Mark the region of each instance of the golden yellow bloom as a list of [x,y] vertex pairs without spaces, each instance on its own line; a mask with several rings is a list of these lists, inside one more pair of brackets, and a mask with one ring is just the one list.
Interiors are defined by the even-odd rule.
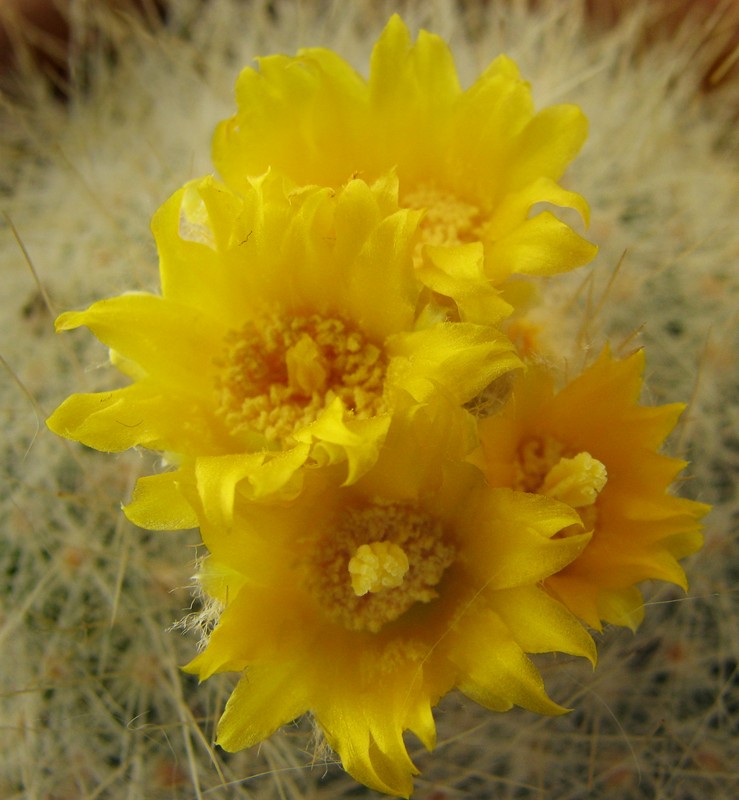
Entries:
[[[414,448],[408,438],[417,436],[419,420],[396,415],[377,465],[351,487],[339,487],[333,467],[307,473],[305,491],[290,504],[239,503],[231,527],[204,508],[203,540],[210,552],[199,577],[205,592],[224,608],[203,652],[185,668],[203,679],[222,671],[244,671],[218,726],[217,742],[230,752],[254,745],[303,713],[310,712],[352,777],[377,790],[408,797],[416,770],[407,752],[402,733],[410,729],[429,750],[436,744],[432,707],[455,685],[470,698],[495,711],[506,711],[515,704],[546,715],[564,711],[545,692],[542,679],[526,653],[561,651],[595,660],[594,644],[582,625],[538,584],[577,556],[590,538],[586,532],[559,539],[556,533],[578,521],[577,513],[546,497],[486,487],[479,470],[461,461],[448,463],[442,483],[431,464],[443,457],[442,437],[428,439],[426,448]],[[425,407],[421,426],[439,426]],[[400,469],[394,452],[405,454]]]
[[[259,60],[259,69],[244,68],[236,84],[237,114],[219,125],[213,142],[213,159],[225,182],[240,191],[248,190],[248,179],[272,167],[286,174],[298,185],[319,184],[338,188],[357,175],[370,182],[394,168],[399,176],[401,206],[424,210],[421,239],[429,245],[422,275],[431,284],[446,280],[450,266],[443,251],[450,246],[463,246],[467,259],[484,258],[485,273],[498,286],[512,274],[550,275],[588,263],[597,250],[547,210],[530,216],[537,203],[575,209],[587,223],[589,210],[583,197],[560,186],[558,182],[587,137],[587,121],[578,106],[557,104],[535,114],[530,89],[509,57],[499,56],[469,89],[462,90],[450,50],[441,37],[422,31],[414,44],[403,21],[393,15],[373,50],[368,81],[330,50],[315,48],[301,50],[295,58],[277,54]],[[416,264],[423,264],[417,250]]]
[[687,589],[687,579],[678,561],[702,547],[699,519],[709,510],[705,505],[668,494],[667,489],[687,463],[657,452],[685,407],[681,404],[647,407],[639,405],[645,354],[640,350],[622,360],[614,360],[607,348],[593,365],[559,392],[555,392],[553,376],[541,368],[531,367],[515,384],[504,410],[480,422],[481,451],[472,459],[483,469],[490,485],[540,493],[569,504],[578,511],[587,530],[594,530],[592,540],[579,558],[545,582],[550,592],[593,628],[599,629],[603,621],[636,629],[643,617],[643,596],[635,584],[648,579],[667,580]]
[[419,213],[397,208],[397,182],[392,174],[369,186],[356,179],[339,191],[315,187],[288,192],[281,178],[267,174],[237,196],[210,177],[192,182],[176,193],[154,216],[153,228],[160,255],[162,294],[132,293],[100,301],[84,311],[63,313],[56,322],[58,331],[86,325],[111,349],[112,362],[133,381],[128,386],[108,392],[73,395],[47,421],[52,431],[101,450],[118,451],[138,445],[166,452],[179,471],[141,480],[129,513],[134,521],[148,527],[186,527],[196,522],[177,501],[179,482],[217,483],[224,495],[238,486],[249,496],[298,492],[300,467],[345,462],[344,479],[351,483],[374,463],[399,398],[422,404],[439,392],[460,407],[496,378],[520,364],[510,342],[494,327],[465,322],[445,322],[423,312],[422,287],[411,264]]

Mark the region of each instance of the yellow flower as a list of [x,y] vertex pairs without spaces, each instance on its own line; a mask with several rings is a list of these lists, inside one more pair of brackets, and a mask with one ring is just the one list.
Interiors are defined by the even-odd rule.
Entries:
[[607,348],[593,365],[559,392],[555,392],[553,376],[542,368],[532,367],[516,382],[503,411],[480,422],[479,429],[482,447],[473,459],[485,472],[489,485],[540,493],[569,504],[579,512],[586,529],[594,531],[592,540],[579,558],[545,582],[550,592],[593,628],[600,629],[602,621],[636,629],[643,617],[643,597],[636,584],[649,578],[669,581],[687,589],[687,579],[678,561],[702,546],[699,520],[708,510],[708,506],[668,494],[667,489],[687,463],[657,452],[685,407],[681,404],[647,407],[639,405],[645,354],[640,350],[622,360],[615,360]]
[[218,483],[224,496],[236,488],[253,497],[299,491],[301,466],[345,463],[345,480],[352,482],[374,463],[399,397],[422,405],[439,392],[459,407],[499,376],[520,365],[511,343],[494,327],[465,322],[437,322],[422,313],[422,286],[415,277],[411,254],[416,240],[417,212],[397,209],[397,180],[389,174],[371,187],[356,179],[339,191],[315,187],[287,192],[283,181],[272,173],[254,182],[239,197],[211,178],[194,181],[179,191],[154,215],[153,228],[160,255],[161,295],[137,292],[99,301],[84,311],[63,313],[56,322],[58,331],[86,326],[111,349],[112,362],[133,381],[122,389],[69,397],[47,421],[52,431],[98,449],[115,452],[139,445],[165,452],[179,470],[140,480],[129,514],[136,523],[152,528],[187,527],[197,522],[178,499],[181,482]]
[[394,167],[399,177],[401,206],[424,210],[421,239],[430,246],[421,276],[432,285],[447,280],[450,268],[444,249],[460,245],[469,258],[484,256],[485,273],[498,286],[512,274],[549,275],[589,263],[597,250],[547,210],[530,216],[537,203],[575,209],[587,223],[589,207],[581,196],[557,184],[587,136],[587,121],[578,106],[557,104],[535,114],[529,85],[521,79],[516,65],[506,56],[497,57],[469,89],[461,89],[450,49],[440,37],[422,30],[415,44],[398,15],[391,18],[372,52],[369,80],[365,80],[332,51],[316,48],[300,50],[296,57],[274,55],[259,59],[259,69],[244,68],[236,83],[237,114],[217,127],[213,145],[213,160],[226,183],[240,191],[248,190],[248,178],[275,167],[299,185],[316,184],[339,187],[355,176],[371,182]]
[[[548,697],[537,669],[526,654],[559,651],[595,659],[594,644],[578,620],[538,585],[577,556],[588,540],[588,533],[558,539],[557,532],[577,522],[577,514],[564,504],[539,496],[486,487],[478,470],[465,462],[448,462],[443,482],[429,465],[442,457],[443,449],[432,437],[425,449],[411,447],[395,416],[388,437],[390,446],[371,471],[351,487],[339,487],[331,468],[307,473],[305,490],[292,504],[239,503],[231,528],[203,509],[203,540],[210,553],[199,576],[203,589],[224,609],[204,651],[184,669],[204,679],[223,671],[244,672],[218,725],[217,743],[230,752],[252,746],[303,713],[310,712],[347,771],[357,780],[382,792],[409,797],[416,769],[408,755],[402,733],[410,729],[429,750],[436,744],[432,706],[455,686],[472,699],[493,710],[502,712],[516,705],[547,715],[565,711]],[[403,468],[398,468],[390,451],[404,454]],[[419,420],[413,419],[405,428],[415,437]],[[424,424],[438,425],[429,415]]]

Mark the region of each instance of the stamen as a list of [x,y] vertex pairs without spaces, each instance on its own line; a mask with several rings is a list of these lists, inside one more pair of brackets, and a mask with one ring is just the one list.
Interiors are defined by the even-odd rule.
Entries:
[[223,351],[214,361],[220,372],[215,381],[217,412],[232,434],[261,433],[270,441],[285,443],[296,430],[313,422],[337,396],[357,418],[367,418],[385,412],[383,392],[387,361],[382,350],[340,320],[318,316],[286,318],[278,315],[267,315],[230,332],[225,339]]
[[454,549],[445,542],[443,523],[411,504],[378,502],[363,507],[346,509],[316,551],[316,557],[306,565],[306,585],[329,618],[351,630],[377,632],[419,603],[428,603],[438,595],[434,588],[454,559]]
[[[460,199],[452,193],[438,188],[432,184],[420,183],[402,196],[403,206],[415,209],[424,209],[425,213],[419,227],[421,234],[421,244],[449,246],[477,241],[482,216],[479,208]],[[417,263],[420,259],[420,248],[414,256]]]

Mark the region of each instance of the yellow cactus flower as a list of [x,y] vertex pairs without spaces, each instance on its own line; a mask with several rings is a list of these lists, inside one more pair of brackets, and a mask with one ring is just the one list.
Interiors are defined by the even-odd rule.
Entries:
[[[417,469],[398,469],[392,454],[384,450],[375,467],[351,487],[340,487],[332,469],[308,472],[303,493],[290,504],[239,503],[230,528],[203,510],[202,538],[210,553],[203,563],[199,579],[206,595],[223,609],[203,651],[185,669],[204,680],[223,671],[244,672],[217,727],[217,743],[230,752],[254,745],[308,711],[353,778],[379,791],[409,797],[416,772],[402,735],[409,729],[430,750],[436,745],[432,707],[453,687],[492,710],[505,711],[516,705],[546,715],[565,711],[548,697],[538,670],[526,654],[559,651],[595,659],[594,643],[578,620],[541,588],[540,582],[577,557],[590,537],[584,532],[560,539],[557,532],[579,522],[576,512],[551,498],[486,487],[479,470],[461,461],[448,462],[442,482],[428,464],[442,456],[442,447],[432,440],[425,449],[415,449],[398,430],[399,414],[391,426],[389,441]],[[433,483],[418,477],[434,473]]]
[[397,207],[397,180],[390,174],[371,186],[355,179],[338,192],[318,186],[289,192],[281,178],[271,173],[237,195],[210,177],[192,182],[176,193],[156,214],[152,225],[160,256],[161,295],[138,292],[98,301],[84,311],[63,313],[56,322],[58,331],[86,326],[111,349],[112,362],[133,381],[122,389],[69,397],[47,421],[52,431],[98,449],[116,452],[138,445],[165,452],[179,470],[140,481],[129,516],[140,525],[157,528],[194,526],[195,519],[177,499],[181,481],[217,482],[225,494],[239,485],[247,496],[298,492],[300,467],[344,462],[345,481],[352,482],[373,464],[386,433],[395,406],[401,396],[421,404],[440,392],[460,407],[502,374],[520,365],[511,343],[495,327],[466,322],[444,322],[423,313],[422,287],[411,264],[419,213]]
[[543,494],[565,503],[577,510],[586,529],[594,531],[591,542],[577,559],[545,582],[550,592],[593,628],[600,629],[603,621],[636,629],[644,616],[643,597],[636,584],[649,578],[668,581],[687,589],[687,578],[678,561],[702,547],[700,518],[709,510],[706,505],[669,494],[667,489],[687,463],[657,452],[685,407],[679,403],[647,408],[639,404],[645,355],[641,349],[623,360],[614,359],[607,348],[592,366],[557,393],[552,375],[544,369],[532,366],[515,383],[503,411],[479,422],[481,448],[472,458],[483,470],[490,485]]
[[374,47],[367,81],[332,51],[318,48],[301,49],[296,56],[274,55],[259,59],[258,69],[244,68],[236,84],[237,114],[218,126],[212,147],[213,161],[226,183],[240,191],[248,191],[249,178],[275,167],[299,185],[319,184],[339,188],[356,175],[371,182],[392,168],[398,170],[401,206],[425,211],[420,228],[428,259],[417,250],[415,261],[430,284],[446,281],[450,267],[445,249],[462,247],[470,258],[484,256],[484,274],[498,287],[512,274],[549,275],[587,264],[597,249],[548,211],[531,212],[538,203],[573,209],[587,222],[589,212],[585,199],[557,183],[587,137],[587,120],[576,105],[556,105],[535,113],[530,89],[509,57],[496,58],[469,89],[462,90],[449,47],[440,37],[422,30],[414,44],[405,23],[395,14]]

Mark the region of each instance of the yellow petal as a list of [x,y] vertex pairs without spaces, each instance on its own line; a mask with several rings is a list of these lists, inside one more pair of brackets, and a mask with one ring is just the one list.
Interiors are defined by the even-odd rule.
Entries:
[[[591,575],[593,580],[606,587],[623,587],[650,579],[672,582],[687,591],[687,579],[683,569],[677,561],[677,557],[683,557],[679,540],[675,553],[671,536],[651,543],[641,541],[640,528],[649,527],[636,523],[623,523],[621,535],[607,534],[599,530],[592,544],[578,561],[575,572],[579,575]],[[686,555],[696,551],[702,542],[702,536],[688,534],[686,538],[692,546]],[[613,554],[618,547],[619,558],[614,558]],[[682,536],[677,532],[676,537]]]
[[47,420],[48,427],[56,434],[105,452],[118,452],[140,445],[157,450],[216,452],[220,449],[219,427],[208,408],[203,408],[189,397],[181,399],[181,413],[174,413],[171,393],[150,382],[142,381],[127,387],[107,392],[73,395],[65,400]]
[[195,384],[200,384],[213,372],[212,355],[219,350],[221,340],[226,331],[216,319],[210,318],[194,308],[171,302],[159,296],[142,293],[131,293],[96,302],[84,311],[63,313],[55,322],[57,331],[65,331],[86,325],[98,339],[124,357],[135,362],[149,374],[156,375],[157,381],[189,389]]
[[519,191],[510,192],[504,196],[496,207],[485,227],[486,237],[496,240],[508,235],[526,220],[532,208],[538,203],[548,203],[564,208],[574,209],[582,218],[586,226],[589,224],[589,206],[582,196],[574,192],[566,190],[549,178],[541,177]]
[[232,660],[228,660],[220,658],[216,661],[213,657],[213,651],[206,649],[193,659],[189,663],[182,667],[182,671],[189,674],[197,675],[201,682],[206,680],[216,674],[222,672],[240,672],[244,670],[246,665],[245,659],[241,658],[236,658]]
[[547,595],[537,586],[524,586],[492,593],[488,599],[489,608],[497,613],[505,624],[520,647],[527,653],[538,653],[559,651],[586,658],[595,666],[597,656],[594,642],[585,629],[563,605]]
[[[419,287],[412,266],[412,255],[420,213],[406,209],[388,215],[387,199],[382,208],[384,182],[379,181],[371,189],[360,180],[350,182],[339,196],[336,208],[334,260],[337,266],[335,277],[326,276],[323,292],[329,297],[336,295],[333,311],[352,321],[373,341],[382,342],[389,334],[412,327]],[[397,181],[393,179],[395,199],[393,204],[397,210]]]
[[296,441],[312,445],[310,451],[311,457],[321,466],[340,463],[346,461],[347,467],[345,486],[354,483],[374,465],[377,459],[391,421],[391,415],[384,415],[362,420],[353,420],[340,399],[336,398],[315,422],[294,434]]
[[376,790],[397,796],[409,797],[413,788],[412,778],[418,771],[408,755],[402,734],[405,723],[395,681],[388,674],[386,684],[387,692],[363,693],[361,705],[336,686],[329,701],[313,708],[313,712],[330,745],[340,756],[344,769],[358,781]]
[[281,453],[271,453],[265,452],[198,458],[195,467],[196,486],[204,511],[212,525],[228,529],[232,526],[235,495],[238,489],[240,495],[251,500],[270,498],[290,499],[298,494],[302,486],[302,478],[299,471],[309,455],[309,446],[304,444]]
[[[288,584],[280,586],[273,571],[274,564],[250,565],[252,573],[262,573],[258,585],[229,567],[228,549],[244,564],[268,551],[257,543],[253,551],[249,541],[240,541],[234,535],[220,538],[227,558],[217,558],[214,565],[207,565],[205,581],[210,585],[222,580],[218,593],[225,607],[204,651],[183,668],[187,673],[197,674],[201,682],[216,673],[228,671],[242,671],[249,665],[264,664],[293,663],[302,656],[307,657],[316,646],[316,637],[319,632],[314,619],[315,610],[298,587]],[[310,683],[310,674],[306,671],[305,682]]]
[[134,489],[131,502],[124,506],[123,511],[129,520],[140,527],[152,530],[178,530],[198,527],[198,517],[192,505],[188,501],[182,491],[183,473],[179,470],[139,478]]
[[304,668],[291,662],[248,667],[230,697],[218,725],[216,743],[230,753],[255,745],[271,735],[280,727],[301,715],[309,708],[308,685],[305,679]]
[[[411,501],[439,490],[445,477],[444,468],[450,461],[459,462],[476,445],[475,420],[467,411],[440,395],[432,398],[426,403],[415,403],[410,397],[399,392],[391,423],[374,468],[363,477],[362,488],[368,495]],[[481,474],[465,473],[464,480],[470,483],[470,489],[481,483]]]
[[506,188],[500,181],[509,168],[516,139],[532,118],[534,108],[529,84],[521,78],[518,68],[510,58],[502,55],[495,58],[472,86],[462,94],[455,108],[452,138],[456,145],[445,155],[449,162],[449,176],[465,175],[467,189],[474,197],[485,198],[485,204],[495,205],[504,195]]
[[641,593],[635,586],[624,589],[602,589],[598,594],[598,613],[600,618],[609,623],[630,628],[632,631],[636,631],[644,617],[644,601]]
[[443,145],[448,135],[451,107],[461,91],[449,46],[440,37],[421,30],[415,44],[411,42],[409,31],[398,15],[393,15],[374,47],[370,63],[369,93],[371,113],[376,120],[382,120],[382,124],[374,126],[375,141],[373,146],[378,154],[393,154],[391,166],[397,163],[401,180],[418,178],[422,170],[433,165],[433,157],[444,151]]
[[249,239],[252,229],[253,206],[256,200],[254,191],[239,199],[211,177],[189,182],[166,201],[154,215],[151,224],[159,255],[159,269],[163,296],[174,302],[193,307],[217,320],[225,327],[233,327],[243,323],[243,303],[238,296],[238,273],[224,256],[231,248],[238,247]]
[[499,291],[492,286],[484,272],[483,246],[480,242],[452,247],[439,247],[428,245],[424,248],[424,262],[416,271],[420,280],[437,294],[451,298],[456,304],[461,321],[479,324],[496,325],[513,311],[513,307],[502,298]]
[[507,180],[508,188],[515,189],[527,185],[541,176],[557,180],[562,176],[566,168],[580,150],[587,137],[588,127],[587,119],[580,108],[574,105],[564,104],[546,108],[535,115],[518,138],[516,149],[512,154]]
[[524,222],[511,233],[499,240],[487,245],[485,249],[486,270],[493,283],[499,283],[513,274],[552,275],[590,263],[597,253],[597,247],[580,236],[549,212],[545,211]]
[[580,576],[574,571],[566,569],[547,578],[544,584],[548,590],[568,609],[591,628],[598,631],[602,631],[602,626],[598,608],[599,586],[590,579]]
[[246,68],[241,72],[236,85],[236,97],[240,112],[238,117],[221,123],[216,130],[212,147],[213,162],[220,174],[240,192],[246,188],[248,177],[260,175],[273,166],[292,177],[296,183],[304,185],[318,182],[311,168],[318,159],[326,170],[322,184],[340,186],[364,166],[354,152],[366,135],[366,84],[350,66],[332,51],[316,48],[300,50],[296,59],[278,55],[259,59],[259,69]]
[[517,705],[542,714],[554,715],[563,713],[567,710],[554,702],[547,696],[542,678],[534,665],[514,639],[510,631],[500,618],[493,612],[474,613],[461,621],[458,639],[450,657],[459,668],[461,676],[458,688],[472,700],[494,711],[506,711]]
[[463,323],[441,323],[426,329],[397,335],[388,340],[388,352],[397,358],[391,363],[389,379],[421,403],[440,389],[461,404],[475,397],[497,377],[521,365],[510,341],[493,327]]
[[580,518],[572,508],[543,496],[502,489],[487,489],[478,491],[476,500],[458,524],[463,543],[460,556],[483,589],[492,591],[535,583],[560,570],[575,559],[583,550],[592,536],[588,533],[558,538],[551,538],[559,531],[571,525],[579,525]]

